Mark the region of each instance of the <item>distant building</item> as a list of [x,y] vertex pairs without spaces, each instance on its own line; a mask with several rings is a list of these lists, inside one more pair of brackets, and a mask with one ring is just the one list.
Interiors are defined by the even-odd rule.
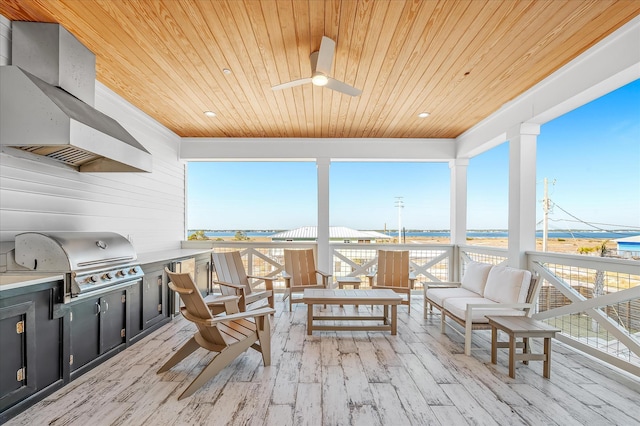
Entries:
[[[379,232],[373,231],[362,231],[344,227],[330,227],[330,242],[355,243],[373,243],[390,240],[391,237]],[[313,226],[308,226],[278,233],[271,236],[272,241],[317,241],[317,227]]]
[[615,241],[617,244],[618,255],[623,256],[626,254],[623,252],[629,252],[629,256],[638,256],[640,253],[640,235],[636,235],[638,236],[633,236],[624,238],[616,239]]

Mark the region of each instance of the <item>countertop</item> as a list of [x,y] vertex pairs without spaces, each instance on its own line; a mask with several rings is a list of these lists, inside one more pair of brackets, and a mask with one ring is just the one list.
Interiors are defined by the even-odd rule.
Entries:
[[0,274],[0,291],[38,284],[59,280],[63,280],[64,276],[61,274],[37,274],[29,273],[17,274],[19,273],[11,274],[13,273],[5,274]]
[[173,260],[177,260],[195,256],[198,255],[212,252],[212,248],[201,248],[199,249],[174,249],[143,253],[138,253],[136,262],[143,265],[148,264]]

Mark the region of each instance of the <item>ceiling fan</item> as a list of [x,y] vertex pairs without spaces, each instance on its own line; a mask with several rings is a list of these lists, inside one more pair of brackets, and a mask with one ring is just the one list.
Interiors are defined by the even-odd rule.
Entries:
[[337,91],[352,96],[359,96],[362,91],[345,83],[332,78],[328,76],[330,72],[335,50],[335,41],[323,35],[321,42],[319,51],[312,52],[310,57],[312,73],[311,77],[299,79],[273,86],[271,90],[279,90],[293,87],[309,83],[311,83],[316,86],[323,86],[335,91]]

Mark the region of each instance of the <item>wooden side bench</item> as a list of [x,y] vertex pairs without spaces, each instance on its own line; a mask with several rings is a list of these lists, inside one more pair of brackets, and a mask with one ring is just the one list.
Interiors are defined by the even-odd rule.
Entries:
[[[509,348],[509,376],[515,379],[515,361],[520,360],[527,364],[529,360],[539,361],[543,361],[543,375],[546,379],[550,378],[551,363],[551,338],[555,337],[555,334],[561,330],[541,322],[528,317],[500,316],[487,316],[492,332],[491,363],[497,364],[497,348]],[[529,338],[544,338],[544,354],[534,354],[530,353]],[[499,329],[509,335],[509,342],[498,342],[497,337]],[[523,353],[516,353],[517,339],[522,338]]]

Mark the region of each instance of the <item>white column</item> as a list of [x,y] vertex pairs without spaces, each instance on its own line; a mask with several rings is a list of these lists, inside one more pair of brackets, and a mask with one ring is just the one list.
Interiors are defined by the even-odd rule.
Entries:
[[330,158],[316,158],[317,172],[317,206],[318,210],[317,219],[317,255],[318,269],[327,273],[333,273],[331,254],[329,244],[329,188],[329,180]]
[[509,213],[508,226],[509,230],[508,245],[508,265],[519,268],[526,268],[525,251],[535,251],[536,245],[535,237],[536,221],[536,150],[537,136],[541,130],[539,124],[522,123],[506,132],[509,143]]
[[449,161],[450,173],[450,226],[451,234],[450,238],[451,244],[458,245],[466,244],[467,220],[467,174],[469,158],[459,158]]

